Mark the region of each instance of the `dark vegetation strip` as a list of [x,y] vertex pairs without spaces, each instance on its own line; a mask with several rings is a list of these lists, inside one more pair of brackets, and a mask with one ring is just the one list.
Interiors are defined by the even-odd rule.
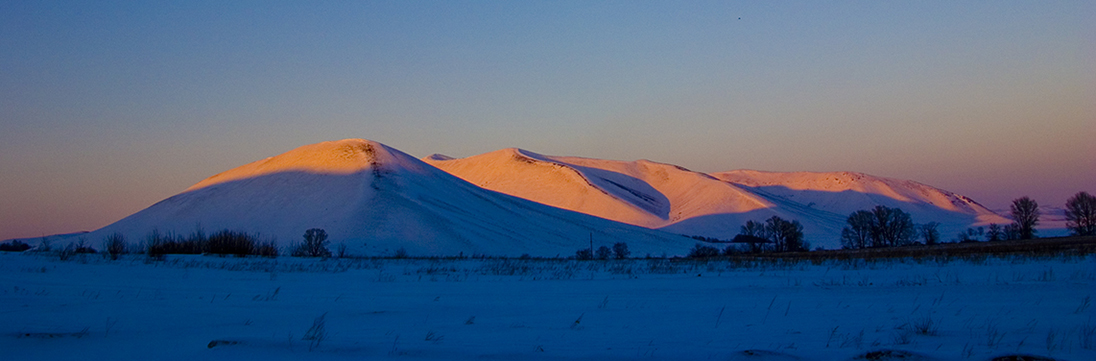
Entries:
[[1076,256],[1096,254],[1096,236],[1073,236],[1022,240],[1016,240],[989,242],[952,243],[927,246],[922,245],[916,246],[858,249],[820,250],[809,252],[770,253],[728,256],[725,258],[738,259],[828,260],[904,258],[949,257],[984,256],[1011,256],[1015,255],[1036,256]]

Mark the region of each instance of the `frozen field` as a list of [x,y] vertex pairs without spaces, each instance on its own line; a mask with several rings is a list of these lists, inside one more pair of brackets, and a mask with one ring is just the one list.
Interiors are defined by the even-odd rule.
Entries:
[[543,359],[846,360],[881,350],[910,351],[912,359],[985,360],[1008,354],[1031,354],[1067,360],[1096,360],[1096,258],[1044,259],[1022,258],[920,262],[912,261],[799,263],[788,265],[737,265],[729,263],[656,260],[599,261],[521,260],[366,260],[242,259],[205,256],[169,256],[165,262],[147,262],[143,255],[110,262],[96,255],[62,261],[53,256],[0,253],[0,360],[123,360],[438,359],[539,360]]

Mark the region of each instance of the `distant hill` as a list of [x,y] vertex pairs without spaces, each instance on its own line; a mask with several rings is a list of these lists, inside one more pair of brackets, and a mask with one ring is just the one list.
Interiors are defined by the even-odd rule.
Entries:
[[900,208],[911,214],[916,223],[939,222],[942,237],[947,239],[967,227],[992,223],[1006,224],[1010,221],[966,197],[916,182],[849,172],[814,173],[810,172],[783,173],[742,170],[705,174],[674,165],[642,160],[629,162],[576,157],[547,156],[520,149],[511,148],[459,159],[438,155],[427,157],[424,161],[481,187],[546,204],[621,222],[682,234],[729,239],[739,232],[739,227],[748,220],[764,220],[774,215],[803,223],[808,241],[814,245],[829,248],[839,248],[839,236],[848,215],[856,210],[873,208],[877,205]]
[[477,187],[397,150],[376,142],[359,139],[349,139],[304,146],[277,156],[244,165],[210,177],[178,194],[87,235],[89,240],[99,240],[112,232],[121,232],[132,242],[140,240],[152,230],[186,235],[200,227],[208,233],[222,229],[251,232],[284,246],[301,241],[305,229],[325,228],[333,244],[345,243],[353,253],[368,255],[389,255],[403,247],[412,256],[474,254],[518,256],[527,253],[534,256],[570,256],[579,248],[588,247],[592,236],[595,246],[626,242],[635,254],[684,254],[693,243],[684,237],[551,207]]

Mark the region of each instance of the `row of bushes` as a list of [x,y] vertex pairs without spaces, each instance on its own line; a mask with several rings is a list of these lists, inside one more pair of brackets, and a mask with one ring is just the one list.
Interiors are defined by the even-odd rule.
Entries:
[[[253,255],[274,258],[279,256],[279,249],[273,240],[261,241],[257,236],[244,232],[228,230],[219,231],[208,236],[200,229],[186,237],[169,233],[165,234],[153,229],[146,237],[142,248],[129,244],[121,233],[113,233],[103,240],[101,254],[115,260],[121,255],[131,253],[145,253],[152,258],[162,258],[168,254],[202,254],[231,255],[242,257]],[[303,242],[293,247],[291,254],[297,257],[329,257],[333,254],[327,248],[327,233],[321,229],[316,228],[306,231]],[[64,260],[76,254],[101,253],[88,245],[85,237],[80,237],[77,241],[69,244],[57,254]],[[0,251],[21,252],[31,249],[30,245],[18,240],[0,244]],[[37,251],[50,253],[51,247],[49,240],[44,238]],[[340,247],[339,254],[346,255],[345,247]]]
[[613,244],[612,248],[605,246],[600,246],[596,251],[591,247],[577,250],[574,258],[580,260],[587,260],[598,259],[605,260],[610,258],[621,259],[627,258],[630,254],[627,244],[623,242]]
[[155,231],[151,232],[146,238],[146,251],[149,256],[159,259],[168,254],[207,254],[244,256],[253,255],[273,258],[280,254],[274,241],[260,241],[256,236],[243,232],[228,230],[222,230],[207,236],[201,231],[196,231],[187,237],[177,236],[169,234],[165,235]]

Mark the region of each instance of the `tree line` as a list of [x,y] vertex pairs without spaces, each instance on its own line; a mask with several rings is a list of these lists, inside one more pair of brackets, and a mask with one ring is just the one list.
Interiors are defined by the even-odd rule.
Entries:
[[[930,245],[942,243],[938,222],[914,223],[911,215],[901,209],[879,205],[869,210],[858,210],[849,215],[839,238],[843,249],[898,247],[920,244]],[[687,256],[691,258],[704,258],[749,253],[809,251],[810,245],[803,237],[803,226],[796,220],[789,221],[776,216],[762,222],[750,220],[741,226],[739,233],[728,247],[720,249],[712,245],[723,241],[711,237],[691,236],[699,241]],[[1009,216],[1014,221],[1007,225],[990,224],[986,227],[969,228],[955,237],[953,242],[974,242],[983,238],[988,241],[1033,239],[1037,237],[1037,227],[1041,215],[1037,202],[1026,196],[1012,200]],[[1068,228],[1074,236],[1096,236],[1096,197],[1080,191],[1066,202],[1065,213]]]
[[[933,222],[918,225],[914,224],[910,215],[898,208],[891,208],[880,205],[871,210],[861,210],[850,214],[846,221],[847,226],[842,230],[841,243],[843,248],[854,249],[904,246],[914,244],[920,239],[927,245],[940,243],[940,236],[937,230],[939,223]],[[1014,240],[1032,239],[1037,237],[1039,220],[1041,213],[1037,202],[1025,196],[1011,201],[1009,217],[1014,221],[1007,225],[990,224],[986,227],[969,228],[956,236],[955,242],[973,242],[983,238],[987,241]],[[1073,236],[1096,236],[1096,197],[1082,191],[1067,200],[1065,211],[1067,226]]]

